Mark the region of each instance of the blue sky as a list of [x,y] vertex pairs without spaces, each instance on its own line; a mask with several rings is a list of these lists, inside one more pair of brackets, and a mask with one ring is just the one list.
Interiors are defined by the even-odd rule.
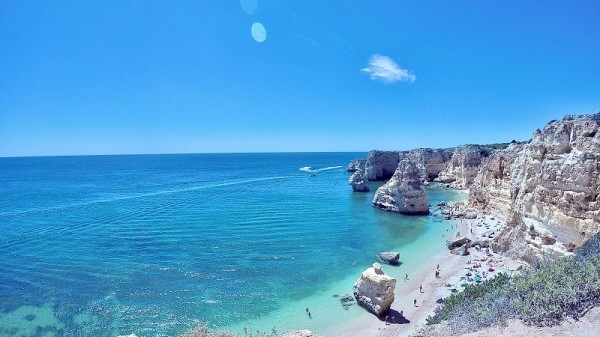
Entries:
[[446,147],[467,143],[488,143],[528,139],[535,129],[566,114],[594,113],[600,110],[600,1],[332,1],[314,0],[292,1],[273,0],[165,1],[29,1],[1,0],[0,5],[0,156],[145,153],[306,151],[364,151],[372,149],[408,149],[418,147]]

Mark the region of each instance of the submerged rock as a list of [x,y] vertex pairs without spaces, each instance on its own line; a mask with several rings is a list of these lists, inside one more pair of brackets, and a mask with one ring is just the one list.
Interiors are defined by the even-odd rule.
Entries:
[[382,252],[378,254],[379,259],[383,262],[393,265],[398,265],[399,263],[400,254],[397,252]]
[[309,330],[305,330],[307,329],[303,330],[289,330],[282,334],[280,337],[320,337]]
[[349,179],[348,183],[352,186],[353,191],[358,192],[366,192],[370,191],[370,188],[368,187],[366,178],[364,175],[364,171],[360,169],[358,169],[353,173]]
[[364,271],[354,285],[353,292],[357,302],[371,312],[378,316],[385,314],[390,308],[394,300],[394,291],[396,283],[396,279],[385,274],[382,269],[381,265],[374,263],[372,267]]
[[340,297],[340,301],[343,303],[354,302],[354,298],[349,294],[344,294],[344,295]]
[[425,189],[418,169],[413,161],[404,158],[399,164],[390,180],[385,184],[378,188],[373,199],[373,206],[389,211],[409,215],[424,215],[429,214],[429,205],[425,193]]

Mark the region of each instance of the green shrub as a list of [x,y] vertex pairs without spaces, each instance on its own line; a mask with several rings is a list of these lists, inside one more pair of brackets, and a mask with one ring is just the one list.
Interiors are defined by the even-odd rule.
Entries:
[[505,325],[509,319],[520,319],[526,324],[538,326],[550,326],[558,324],[567,316],[577,320],[589,309],[600,304],[600,233],[583,245],[574,258],[568,257],[544,264],[521,275],[512,278],[502,275],[478,285],[467,286],[463,292],[449,296],[433,316],[428,318],[427,323],[433,325],[447,320],[454,333],[463,333],[475,331],[485,327]]

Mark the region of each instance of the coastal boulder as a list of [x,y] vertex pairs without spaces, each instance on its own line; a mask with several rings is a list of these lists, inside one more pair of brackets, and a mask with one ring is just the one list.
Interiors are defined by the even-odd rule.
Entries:
[[397,252],[382,252],[378,254],[379,259],[383,262],[387,263],[391,265],[398,265],[399,263],[400,254]]
[[462,256],[466,256],[470,254],[468,250],[468,249],[467,245],[462,245],[462,246],[452,249],[451,252],[452,254]]
[[457,238],[456,238],[448,240],[447,244],[447,248],[451,250],[462,246],[470,243],[471,241],[469,238],[465,237],[459,237]]
[[353,173],[349,179],[348,183],[352,186],[353,191],[358,192],[366,192],[370,191],[370,190],[367,184],[367,181],[364,175],[364,171],[360,169],[358,169]]
[[385,274],[382,269],[381,265],[374,263],[372,267],[365,270],[361,275],[354,285],[353,290],[354,297],[356,298],[357,302],[368,310],[378,316],[384,315],[390,308],[394,300],[394,291],[396,283],[396,279]]
[[425,189],[418,169],[413,161],[408,159],[404,159],[399,164],[390,180],[385,184],[378,188],[373,199],[373,206],[389,211],[409,215],[424,215],[429,214],[429,205],[425,193]]

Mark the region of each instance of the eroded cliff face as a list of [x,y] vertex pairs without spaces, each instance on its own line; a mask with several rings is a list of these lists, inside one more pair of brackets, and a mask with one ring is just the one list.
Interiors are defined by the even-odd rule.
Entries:
[[600,230],[600,129],[600,113],[592,116],[582,117],[568,117],[562,120],[549,122],[542,130],[537,130],[529,143],[524,145],[514,144],[503,150],[496,151],[484,161],[470,189],[470,203],[505,218],[510,222],[522,223],[527,230],[542,231],[549,230],[561,242],[578,244]]
[[440,149],[421,148],[405,152],[404,157],[413,160],[420,171],[422,179],[426,181],[433,181],[446,167],[453,155],[451,151]]
[[349,179],[349,183],[352,187],[353,191],[358,192],[369,192],[370,188],[368,187],[366,177],[365,179],[364,171],[360,169],[359,169],[355,171],[354,172]]
[[[440,172],[444,169],[452,156],[452,152],[447,150],[439,149],[422,148],[408,151],[370,151],[364,164],[365,178],[370,181],[390,179],[394,173],[399,162],[404,159],[410,159],[415,163],[423,180],[431,181],[437,177]],[[360,169],[360,162],[354,161],[348,166],[354,170]]]
[[390,178],[394,173],[399,162],[400,158],[399,152],[395,151],[383,151],[373,150],[368,153],[365,165],[365,178],[370,181],[385,180]]
[[358,170],[363,170],[364,172],[366,161],[366,159],[354,159],[356,160],[352,160],[347,167],[347,172],[355,172]]
[[413,161],[409,159],[403,159],[399,164],[392,178],[385,184],[378,188],[374,196],[373,202],[373,206],[389,211],[409,215],[425,215],[429,213],[429,207],[425,193],[424,183],[420,175],[420,172]]
[[450,183],[453,188],[462,189],[466,189],[472,184],[478,173],[481,165],[485,158],[489,157],[493,150],[490,148],[478,145],[465,145],[456,148],[450,160],[444,169],[440,172],[436,180],[445,183]]

